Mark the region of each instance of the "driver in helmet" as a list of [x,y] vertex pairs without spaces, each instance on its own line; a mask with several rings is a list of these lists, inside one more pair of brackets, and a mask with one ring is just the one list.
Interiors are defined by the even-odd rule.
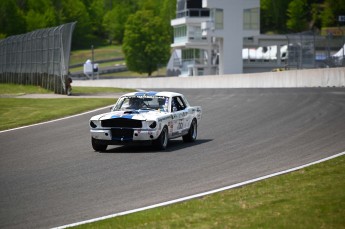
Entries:
[[143,100],[140,98],[134,97],[136,98],[130,98],[129,101],[129,105],[128,109],[133,109],[137,110],[142,108],[144,104]]

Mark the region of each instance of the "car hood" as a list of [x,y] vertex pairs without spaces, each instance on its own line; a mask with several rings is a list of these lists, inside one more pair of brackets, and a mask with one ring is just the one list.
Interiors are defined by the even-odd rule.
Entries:
[[157,110],[148,110],[150,111],[144,110],[132,110],[130,111],[116,111],[97,115],[91,118],[91,120],[104,120],[118,118],[123,118],[139,120],[143,121],[148,120],[154,120],[162,116],[167,115],[167,113],[165,112],[161,112]]

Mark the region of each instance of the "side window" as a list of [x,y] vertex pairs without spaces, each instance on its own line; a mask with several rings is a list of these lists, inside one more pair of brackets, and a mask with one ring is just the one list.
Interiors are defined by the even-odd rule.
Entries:
[[177,111],[184,110],[186,107],[186,105],[181,97],[177,96],[179,97],[173,97],[172,100],[171,107],[172,105],[171,110],[173,111]]

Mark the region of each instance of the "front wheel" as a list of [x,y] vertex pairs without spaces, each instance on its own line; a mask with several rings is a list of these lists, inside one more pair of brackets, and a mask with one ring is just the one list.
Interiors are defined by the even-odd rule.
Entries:
[[91,139],[92,146],[95,151],[105,151],[107,147],[107,145],[100,144],[96,139],[92,138]]
[[159,150],[165,150],[167,148],[168,142],[168,130],[166,126],[162,129],[161,133],[157,139],[153,142],[155,147]]
[[183,136],[182,137],[184,142],[194,142],[196,140],[197,136],[197,123],[195,119],[194,118],[191,124],[190,128],[187,134]]

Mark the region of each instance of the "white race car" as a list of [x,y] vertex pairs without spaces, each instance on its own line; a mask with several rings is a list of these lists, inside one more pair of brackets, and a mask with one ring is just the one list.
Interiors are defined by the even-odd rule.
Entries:
[[92,146],[95,151],[105,151],[108,145],[123,145],[127,143],[140,142],[151,142],[160,150],[165,150],[168,144],[169,139],[182,137],[184,142],[192,142],[196,140],[197,136],[197,130],[202,114],[201,106],[190,106],[187,100],[182,94],[171,92],[134,92],[126,94],[119,98],[115,105],[111,108],[111,112],[93,116],[90,120],[90,124],[91,140]]

